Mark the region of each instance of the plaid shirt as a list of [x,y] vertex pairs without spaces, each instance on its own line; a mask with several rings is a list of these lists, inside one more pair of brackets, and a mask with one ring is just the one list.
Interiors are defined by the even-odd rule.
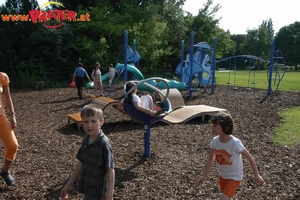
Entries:
[[79,191],[85,194],[85,196],[94,199],[100,199],[105,194],[106,190],[106,173],[108,168],[114,168],[114,161],[112,149],[111,144],[108,138],[104,134],[101,129],[101,132],[97,139],[91,144],[89,144],[89,136],[87,135],[84,137],[82,145],[77,153],[76,157],[82,164],[82,172],[80,177],[79,186]]

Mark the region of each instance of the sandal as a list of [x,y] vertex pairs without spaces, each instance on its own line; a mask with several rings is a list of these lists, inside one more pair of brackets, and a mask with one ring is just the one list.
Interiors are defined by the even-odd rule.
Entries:
[[2,170],[4,169],[2,169],[0,174],[3,179],[4,179],[6,184],[9,186],[11,186],[15,184],[15,180],[13,176],[12,178],[10,171],[9,170],[5,172]]

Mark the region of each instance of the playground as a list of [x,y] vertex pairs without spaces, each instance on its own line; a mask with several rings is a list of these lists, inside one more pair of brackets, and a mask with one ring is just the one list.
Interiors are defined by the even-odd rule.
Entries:
[[[217,171],[214,166],[207,181],[200,187],[198,181],[204,169],[209,149],[209,144],[213,136],[206,118],[204,122],[199,118],[195,118],[185,123],[168,125],[162,122],[155,123],[151,129],[151,155],[149,159],[144,159],[144,144],[143,125],[131,121],[129,117],[111,107],[104,110],[105,123],[102,129],[111,140],[115,158],[115,167],[116,175],[114,200],[151,199],[171,200],[178,199],[215,199],[219,198]],[[91,102],[91,97],[78,100],[75,88],[68,88],[19,91],[11,90],[18,124],[15,130],[20,146],[16,160],[13,164],[11,170],[16,179],[16,187],[7,187],[4,183],[0,182],[0,199],[58,199],[61,188],[75,166],[76,162],[75,156],[84,135],[83,130],[78,131],[76,124],[67,125],[67,114],[77,112],[85,105]],[[256,93],[250,93],[244,90],[233,91],[226,86],[217,85],[214,95],[197,91],[190,98],[187,90],[180,91],[187,105],[195,105],[202,104],[227,109],[232,115],[236,123],[234,135],[241,139],[246,147],[255,158],[261,175],[266,181],[265,185],[259,187],[254,184],[251,169],[248,164],[244,163],[244,179],[233,199],[273,199],[291,200],[300,198],[299,184],[300,174],[300,143],[293,147],[278,146],[271,141],[270,137],[273,133],[274,129],[282,123],[277,111],[300,105],[299,97],[300,92],[288,92],[278,91],[267,96],[267,90],[256,89]],[[122,85],[115,85],[115,91],[110,94],[110,98],[121,100],[122,94]],[[70,191],[69,199],[83,199],[75,188]]]

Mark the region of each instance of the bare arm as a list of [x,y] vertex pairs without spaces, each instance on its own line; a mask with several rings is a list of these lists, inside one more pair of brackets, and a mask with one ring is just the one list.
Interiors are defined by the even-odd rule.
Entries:
[[94,69],[91,74],[92,79],[95,81],[94,73]]
[[[86,76],[90,83],[91,82],[92,82],[88,74],[86,72]],[[94,78],[93,79],[94,81]]]
[[199,181],[199,184],[202,184],[207,178],[211,168],[213,164],[215,158],[215,154],[213,149],[210,149],[210,151],[206,164],[205,170],[202,176]]
[[241,154],[241,155],[247,159],[252,169],[254,175],[255,183],[259,185],[263,184],[264,182],[263,178],[260,176],[258,171],[257,166],[254,160],[254,159],[250,153],[245,149],[244,150]]
[[126,114],[124,110],[124,106],[123,99],[118,105],[117,109],[123,113],[124,114]]
[[120,111],[123,111],[123,99],[118,105],[117,109]]
[[115,180],[115,172],[113,168],[109,168],[107,171],[107,191],[105,200],[113,200],[113,195]]
[[4,98],[6,105],[7,108],[9,113],[10,113],[10,119],[11,127],[13,130],[16,126],[17,125],[15,115],[14,108],[10,93],[9,85],[5,85],[4,87],[3,85],[3,90]]
[[68,197],[68,193],[71,188],[71,187],[76,180],[77,180],[81,173],[82,169],[82,164],[80,161],[75,168],[67,182],[61,191],[60,195],[61,199],[67,199]]

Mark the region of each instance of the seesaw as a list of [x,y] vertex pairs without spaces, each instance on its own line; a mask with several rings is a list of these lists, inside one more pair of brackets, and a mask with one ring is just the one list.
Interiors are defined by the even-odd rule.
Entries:
[[[162,98],[162,103],[164,108],[166,112],[167,113],[171,111],[171,106],[170,102],[168,98],[170,88],[168,83],[165,79],[158,77],[153,77],[151,78],[145,79],[141,81],[132,81],[137,84],[134,85],[126,94],[126,83],[124,86],[124,90],[125,98],[123,102],[124,102],[124,107],[123,105],[124,110],[131,118],[145,126],[144,135],[144,156],[147,158],[151,157],[150,156],[150,139],[151,131],[150,133],[151,125],[162,120],[166,115],[167,114],[163,114],[156,116],[151,116],[145,113],[138,110],[132,105],[128,104],[127,99],[129,93],[130,93],[138,87],[142,85],[149,87],[159,94]],[[165,93],[164,93],[159,89],[154,86],[147,83],[148,82],[153,80],[158,80],[164,82],[166,86]]]

